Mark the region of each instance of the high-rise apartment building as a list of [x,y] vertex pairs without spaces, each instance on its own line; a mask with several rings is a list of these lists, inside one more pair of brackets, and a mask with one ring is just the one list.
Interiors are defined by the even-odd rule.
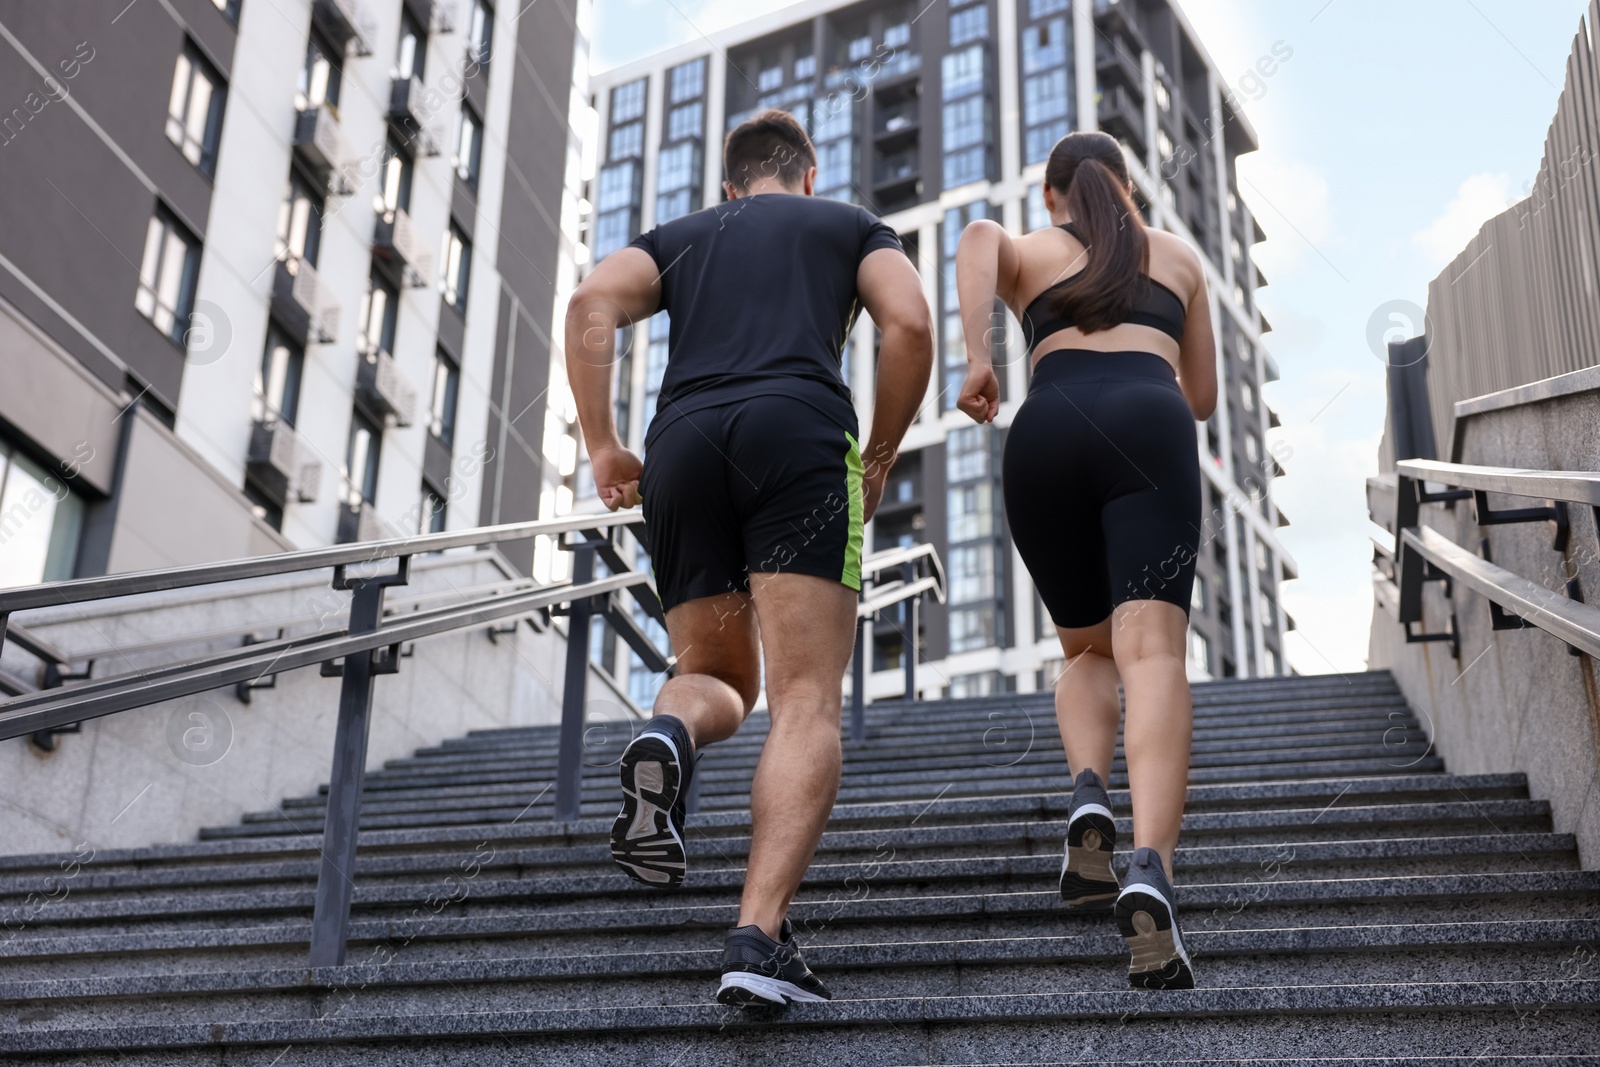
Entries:
[[[1261,386],[1277,377],[1253,291],[1265,283],[1250,254],[1264,235],[1238,192],[1234,161],[1258,145],[1233,93],[1177,5],[1166,0],[810,0],[597,76],[592,83],[602,134],[585,243],[596,261],[624,246],[644,229],[722,200],[720,146],[725,132],[760,108],[785,108],[806,124],[818,151],[817,193],[862,204],[895,225],[923,277],[938,329],[938,368],[868,535],[873,550],[911,542],[934,542],[949,571],[949,603],[923,610],[918,641],[928,692],[968,695],[1049,685],[1060,668],[1060,646],[1008,535],[998,487],[998,461],[1009,422],[1026,391],[1028,367],[1014,322],[1001,353],[1004,404],[995,426],[977,427],[952,406],[967,367],[955,288],[954,252],[964,225],[987,216],[1018,232],[1048,225],[1040,187],[1052,144],[1072,130],[1104,129],[1124,144],[1148,222],[1186,236],[1204,253],[1217,322],[1221,396],[1216,414],[1197,430],[1205,475],[1203,542],[1191,618],[1190,668],[1197,677],[1283,674],[1283,634],[1292,624],[1279,605],[1279,588],[1297,572],[1276,531],[1285,523],[1267,491],[1279,468],[1264,439],[1277,419],[1261,399]],[[618,423],[637,447],[653,411],[665,363],[668,322],[659,315],[627,329],[618,366]],[[909,637],[903,619],[883,619],[872,634],[872,694],[898,695]],[[866,425],[872,399],[874,328],[864,319],[846,348],[843,371]],[[635,698],[649,700],[654,680],[638,675],[629,682]],[[581,468],[571,482],[580,497],[587,486]]]
[[[0,168],[7,190],[0,208],[0,584],[227,558],[280,548],[533,518],[575,460],[575,443],[547,430],[554,331],[577,273],[587,104],[588,0],[495,6],[493,0],[157,0],[62,4],[0,0]],[[534,545],[508,545],[507,556],[525,571],[534,565]]]

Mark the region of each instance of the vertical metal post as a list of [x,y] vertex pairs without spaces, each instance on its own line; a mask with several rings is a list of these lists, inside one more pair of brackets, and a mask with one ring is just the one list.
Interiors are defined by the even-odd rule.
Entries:
[[[852,703],[850,737],[853,742],[862,742],[865,737],[865,699],[866,677],[865,657],[867,648],[866,631],[869,620],[857,616],[855,623],[856,632],[852,668]],[[864,598],[858,593],[858,603]]]
[[[903,602],[906,606],[905,617],[907,622],[903,658],[905,673],[905,701],[911,701],[917,699],[916,678],[917,662],[919,654],[919,607],[920,597],[913,597]],[[902,566],[902,579],[908,586],[915,580],[915,565],[908,562]]]
[[[374,678],[373,651],[346,656],[342,668],[342,683],[309,954],[312,968],[343,965],[353,893],[360,805],[363,786]],[[399,575],[343,581],[342,574],[336,577],[334,585],[353,589],[348,631],[352,635],[375,632],[381,623],[385,586],[405,583],[409,557],[402,559]]]
[[[554,818],[559,822],[577,821],[580,812],[582,777],[582,739],[585,716],[587,674],[589,663],[589,630],[594,607],[589,597],[579,597],[572,602],[568,619],[568,639],[559,741]],[[594,572],[595,546],[584,541],[574,547],[573,585],[583,585],[593,580]]]

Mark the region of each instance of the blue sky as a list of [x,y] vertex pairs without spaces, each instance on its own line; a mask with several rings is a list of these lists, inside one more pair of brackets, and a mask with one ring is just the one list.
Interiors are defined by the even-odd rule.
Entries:
[[[1266,340],[1283,373],[1264,393],[1285,423],[1275,434],[1293,450],[1273,493],[1293,525],[1281,532],[1302,576],[1283,589],[1282,600],[1299,625],[1289,639],[1289,660],[1302,673],[1359,670],[1365,662],[1371,601],[1364,479],[1376,471],[1376,450],[1383,423],[1383,366],[1366,341],[1375,311],[1393,300],[1425,305],[1428,285],[1487,218],[1525,196],[1535,178],[1585,0],[1190,0],[1182,5],[1220,69],[1238,91],[1263,148],[1240,162],[1242,191],[1270,238],[1255,251],[1270,285],[1258,293],[1262,311],[1275,328]],[[786,5],[772,0],[596,0],[593,66],[602,70]],[[1244,76],[1276,46],[1293,52],[1270,76],[1252,85]]]

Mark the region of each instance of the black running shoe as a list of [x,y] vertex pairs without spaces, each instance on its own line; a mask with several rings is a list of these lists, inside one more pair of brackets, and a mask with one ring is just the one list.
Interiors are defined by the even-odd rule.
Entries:
[[725,946],[722,979],[717,998],[721,1003],[736,1006],[784,1006],[795,1001],[814,1002],[832,1000],[831,993],[806,965],[794,940],[791,924],[785,919],[780,930],[783,939],[781,943],[773,941],[756,925],[737,927],[729,932]]
[[685,800],[694,771],[694,754],[686,727],[674,716],[665,715],[654,718],[623,752],[619,767],[624,801],[611,831],[612,858],[631,877],[651,887],[672,888],[682,884],[686,869],[684,839]]
[[1094,770],[1086,768],[1078,774],[1073,786],[1060,882],[1060,895],[1068,907],[1082,911],[1103,912],[1111,910],[1120,888],[1112,863],[1116,834],[1108,793],[1103,782]]
[[1157,989],[1189,989],[1194,987],[1192,967],[1182,942],[1176,914],[1176,894],[1166,874],[1159,855],[1151,848],[1140,848],[1135,852],[1128,874],[1128,883],[1116,900],[1114,910],[1117,924],[1131,952],[1129,973],[1132,988]]

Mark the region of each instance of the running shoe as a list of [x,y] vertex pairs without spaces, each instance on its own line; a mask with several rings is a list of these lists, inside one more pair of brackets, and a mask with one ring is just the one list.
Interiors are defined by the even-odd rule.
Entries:
[[791,923],[785,918],[780,929],[781,943],[773,940],[756,925],[737,927],[729,932],[725,945],[722,981],[716,997],[721,1003],[736,1006],[784,1006],[795,1001],[812,1002],[832,1000],[831,992],[808,968],[794,940]]
[[1194,987],[1192,966],[1183,945],[1176,914],[1176,895],[1158,854],[1151,848],[1141,848],[1135,851],[1128,873],[1128,882],[1116,900],[1114,912],[1119,929],[1131,952],[1129,975],[1131,987],[1149,989],[1189,989]]
[[656,888],[675,888],[683,882],[686,869],[684,838],[685,803],[694,770],[694,752],[686,727],[673,715],[656,716],[626,748],[619,763],[623,802],[610,834],[613,859],[631,878]]
[[1120,888],[1112,863],[1116,833],[1108,794],[1103,782],[1094,770],[1086,768],[1078,774],[1072,791],[1060,884],[1061,897],[1069,908],[1090,912],[1105,912],[1112,908]]

